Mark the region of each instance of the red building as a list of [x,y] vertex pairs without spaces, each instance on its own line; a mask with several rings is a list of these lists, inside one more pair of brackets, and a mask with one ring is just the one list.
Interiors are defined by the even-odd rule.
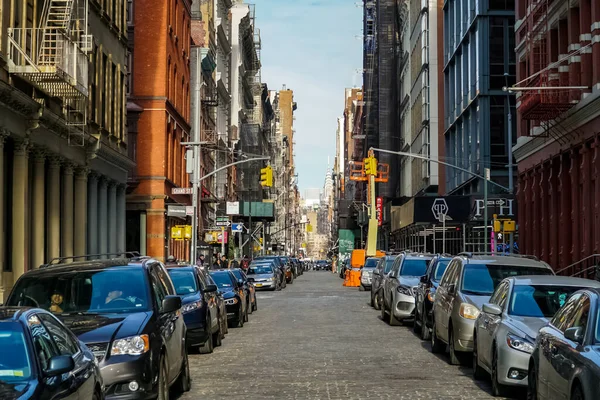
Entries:
[[[535,255],[548,262],[556,269],[567,267],[592,254],[600,253],[600,40],[600,0],[581,0],[574,2],[559,0],[516,0],[517,89],[516,93],[518,141],[513,150],[518,166],[518,205],[519,245],[522,253]],[[564,272],[572,272],[586,266],[584,262]]]

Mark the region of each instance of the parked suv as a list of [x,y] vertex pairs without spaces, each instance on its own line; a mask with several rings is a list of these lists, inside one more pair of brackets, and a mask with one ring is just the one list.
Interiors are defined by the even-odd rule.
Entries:
[[439,283],[448,265],[452,258],[450,255],[436,255],[430,262],[426,273],[420,279],[419,285],[415,288],[415,322],[413,326],[415,333],[420,333],[421,340],[430,340],[431,315],[435,293],[439,285]]
[[416,253],[402,252],[395,260],[390,272],[384,279],[382,292],[381,315],[384,321],[389,314],[388,321],[390,325],[397,325],[402,321],[410,318],[414,316],[415,304],[414,290],[420,281],[420,277],[424,275],[433,256],[424,254]]
[[387,255],[381,258],[380,258],[378,263],[372,274],[371,291],[371,306],[375,308],[376,310],[380,310],[381,306],[381,290],[383,286],[383,282],[385,277],[390,271],[397,256],[398,255]]
[[90,349],[97,359],[106,388],[106,398],[154,397],[165,398],[171,385],[176,385],[178,391],[187,391],[191,388],[186,345],[186,328],[181,312],[182,303],[163,264],[159,261],[148,257],[82,261],[65,264],[62,259],[26,273],[19,278],[7,299],[6,306],[28,306],[46,309],[58,317]]
[[504,279],[512,276],[529,275],[554,275],[553,271],[549,265],[532,257],[526,256],[461,253],[450,262],[441,280],[434,298],[431,340],[433,353],[444,352],[448,344],[451,364],[459,364],[470,359],[470,354],[473,350],[473,337],[475,322],[483,304],[488,302],[492,294],[500,282]]
[[364,266],[361,268],[360,277],[360,282],[359,291],[371,290],[372,277],[372,273],[376,267],[379,261],[380,257],[370,257],[366,259]]
[[216,299],[217,286],[208,283],[204,274],[198,266],[184,266],[180,267],[171,267],[167,269],[175,288],[176,292],[182,299],[182,310],[187,329],[187,345],[194,348],[198,347],[198,351],[202,354],[212,353],[215,346],[220,346],[223,334],[222,329],[221,318],[227,318],[220,315]]

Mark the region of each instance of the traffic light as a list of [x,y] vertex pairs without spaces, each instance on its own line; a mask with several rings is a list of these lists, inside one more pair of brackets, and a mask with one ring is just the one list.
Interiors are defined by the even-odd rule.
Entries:
[[273,175],[271,166],[270,165],[266,167],[261,169],[261,175],[260,180],[261,178],[260,184],[264,187],[272,187],[273,183]]
[[364,171],[366,175],[377,175],[377,159],[374,157],[368,157],[363,160],[364,162]]

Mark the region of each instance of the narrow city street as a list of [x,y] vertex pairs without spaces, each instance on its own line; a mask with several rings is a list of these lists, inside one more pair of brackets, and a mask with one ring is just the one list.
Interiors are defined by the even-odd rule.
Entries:
[[424,399],[491,399],[488,382],[474,382],[470,368],[461,368],[449,365],[446,356],[436,356],[429,352],[429,343],[424,343],[407,327],[391,327],[380,319],[379,314],[367,304],[368,292],[359,292],[357,288],[342,288],[342,280],[329,272],[309,271],[282,292],[264,292],[259,294],[258,311],[250,316],[250,321],[242,328],[231,329],[222,345],[210,355],[194,355],[190,356],[193,382],[192,390],[180,400],[233,398],[250,399]]

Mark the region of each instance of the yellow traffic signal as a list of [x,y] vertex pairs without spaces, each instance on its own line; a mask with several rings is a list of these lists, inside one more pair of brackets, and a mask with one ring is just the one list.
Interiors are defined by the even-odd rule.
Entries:
[[273,183],[273,174],[271,166],[267,166],[267,167],[261,169],[261,175],[260,180],[261,178],[260,184],[264,187],[272,187]]
[[363,160],[364,162],[364,171],[366,175],[377,175],[377,159],[374,157],[368,157]]

